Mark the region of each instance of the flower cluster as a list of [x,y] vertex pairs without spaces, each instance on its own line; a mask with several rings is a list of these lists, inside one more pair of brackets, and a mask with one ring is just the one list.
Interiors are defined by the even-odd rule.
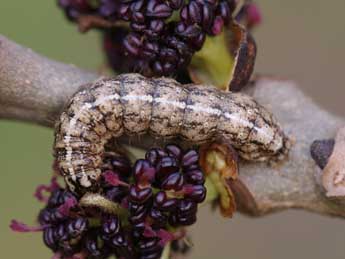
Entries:
[[[133,166],[127,158],[114,153],[107,153],[102,168],[102,177],[101,188],[98,193],[89,194],[79,197],[58,185],[55,178],[50,186],[40,186],[35,194],[38,199],[45,202],[46,206],[40,212],[38,217],[39,227],[31,228],[15,220],[11,225],[12,230],[23,232],[32,231],[42,231],[44,244],[51,249],[55,254],[54,258],[75,259],[93,258],[95,259],[108,258],[114,255],[118,258],[143,259],[151,259],[160,258],[167,243],[171,243],[172,251],[187,252],[188,248],[182,242],[185,235],[185,227],[195,223],[198,204],[204,201],[206,194],[205,181],[203,173],[198,165],[199,157],[197,151],[191,150],[185,152],[176,145],[167,145],[165,149],[155,148],[148,151],[144,159],[137,160]],[[49,198],[44,198],[43,191],[51,192]]]
[[[123,68],[127,71],[138,71],[147,76],[172,75],[186,68],[195,52],[201,49],[207,36],[214,36],[220,34],[224,25],[229,23],[236,5],[236,0],[163,0],[100,0],[96,1],[86,0],[58,0],[59,6],[63,9],[70,20],[80,22],[81,17],[91,16],[101,18],[104,23],[99,23],[98,27],[117,27],[106,32],[105,39],[106,51],[111,63],[116,70]],[[125,68],[123,65],[117,66],[118,60],[122,60],[127,59]],[[120,23],[122,28],[118,29]]]

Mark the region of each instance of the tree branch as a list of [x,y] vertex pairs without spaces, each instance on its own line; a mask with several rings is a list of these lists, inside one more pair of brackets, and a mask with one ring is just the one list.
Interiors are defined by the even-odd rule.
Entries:
[[68,65],[48,59],[35,53],[30,49],[22,47],[0,35],[0,118],[4,118],[28,121],[51,127],[59,114],[64,104],[79,87],[81,85],[96,79],[98,75],[84,71],[72,65]]
[[[310,146],[314,140],[334,138],[337,131],[344,124],[344,120],[321,109],[300,91],[293,82],[261,77],[257,79],[255,85],[247,89],[248,93],[254,96],[257,101],[273,111],[285,130],[295,141],[288,160],[281,165],[272,167],[264,163],[256,163],[240,162],[240,179],[248,189],[254,199],[248,203],[246,198],[240,188],[235,188],[236,197],[241,209],[249,215],[258,216],[288,208],[298,208],[329,215],[345,217],[345,205],[327,198],[319,183],[321,173],[310,155]],[[0,36],[0,118],[19,120],[37,123],[45,126],[52,127],[64,104],[81,85],[97,79],[98,75],[81,70],[74,66],[52,61],[14,43],[4,37]],[[145,147],[152,144],[152,139],[146,137],[131,144]]]

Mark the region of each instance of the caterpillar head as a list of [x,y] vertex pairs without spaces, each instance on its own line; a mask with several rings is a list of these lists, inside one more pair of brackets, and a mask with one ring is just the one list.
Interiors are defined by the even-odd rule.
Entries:
[[97,170],[86,172],[82,171],[76,174],[68,174],[64,176],[64,179],[69,190],[74,193],[81,195],[86,193],[89,192],[96,192],[99,188],[99,183],[101,172],[98,168]]

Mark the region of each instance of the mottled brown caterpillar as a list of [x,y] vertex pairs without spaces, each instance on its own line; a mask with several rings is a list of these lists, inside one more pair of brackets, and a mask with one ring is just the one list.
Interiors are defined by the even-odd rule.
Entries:
[[124,134],[137,135],[148,133],[156,137],[162,138],[179,137],[183,140],[198,144],[210,141],[217,137],[221,137],[230,141],[241,157],[247,160],[260,161],[279,158],[286,154],[288,150],[286,137],[274,117],[254,100],[250,97],[243,94],[220,91],[213,87],[193,85],[182,86],[174,80],[166,78],[149,79],[137,74],[126,74],[115,78],[99,80],[91,87],[76,93],[61,116],[56,128],[55,145],[55,155],[60,169],[70,190],[79,193],[92,191],[97,187],[97,183],[101,173],[100,168],[106,142],[111,138],[115,138]]

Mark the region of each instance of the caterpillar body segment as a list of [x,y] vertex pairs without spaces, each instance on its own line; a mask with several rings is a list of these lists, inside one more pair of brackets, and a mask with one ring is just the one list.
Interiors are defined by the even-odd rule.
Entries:
[[167,139],[173,137],[177,137],[192,143],[199,144],[211,141],[216,138],[221,137],[229,140],[242,158],[253,161],[265,161],[282,157],[288,152],[288,140],[274,116],[249,96],[239,93],[224,92],[210,86],[186,85],[181,85],[172,79],[165,78],[149,79],[137,74],[125,74],[115,78],[98,80],[91,88],[80,91],[74,96],[61,116],[56,127],[54,153],[61,171],[70,190],[79,193],[95,190],[101,173],[100,168],[104,152],[104,146],[110,138],[115,138],[124,134],[131,135],[151,134],[156,137]]

